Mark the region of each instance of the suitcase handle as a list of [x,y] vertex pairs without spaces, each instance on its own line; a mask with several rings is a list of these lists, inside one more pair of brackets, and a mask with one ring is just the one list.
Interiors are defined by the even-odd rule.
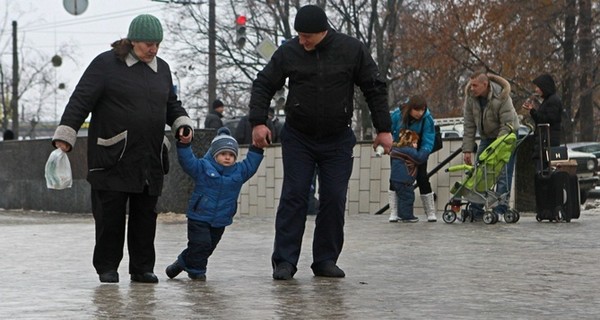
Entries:
[[[550,123],[542,123],[537,125],[538,129],[538,139],[540,155],[540,161],[541,175],[544,175],[544,161],[546,161],[547,165],[546,167],[549,172],[550,168],[550,157],[549,153],[551,148],[550,141]],[[546,146],[543,145],[544,136],[546,139]]]

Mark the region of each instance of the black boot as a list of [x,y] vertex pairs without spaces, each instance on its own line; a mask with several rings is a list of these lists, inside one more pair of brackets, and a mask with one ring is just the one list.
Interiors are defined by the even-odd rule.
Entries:
[[131,274],[131,281],[135,282],[146,283],[158,283],[158,279],[156,275],[154,273],[150,272],[146,272],[142,274]]
[[119,281],[119,276],[117,272],[117,271],[112,270],[114,271],[110,271],[103,273],[99,274],[99,278],[100,282],[105,283],[118,283]]
[[174,262],[166,268],[166,273],[169,278],[172,279],[176,277],[178,275],[184,270],[182,266],[179,265],[178,260],[177,260]]
[[345,277],[344,271],[337,266],[334,261],[324,261],[317,264],[313,264],[311,267],[315,276],[341,278]]

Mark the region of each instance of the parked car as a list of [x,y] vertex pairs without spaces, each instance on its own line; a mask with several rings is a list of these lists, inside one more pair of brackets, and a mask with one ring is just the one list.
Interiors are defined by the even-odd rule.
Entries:
[[[235,116],[231,117],[227,117],[222,119],[223,123],[224,126],[228,127],[232,134],[233,135],[235,136],[237,127],[238,126],[240,121],[242,120],[243,116]],[[285,115],[279,115],[278,114],[277,119],[281,125],[282,126],[284,125],[285,121]]]
[[455,130],[442,130],[440,131],[442,139],[447,138],[460,138],[462,137],[461,133]]
[[[567,149],[581,152],[592,153],[597,159],[600,158],[600,142],[574,142],[572,143],[568,143],[567,145]],[[596,170],[600,172],[600,168]]]
[[236,116],[232,117],[224,118],[221,120],[223,121],[223,125],[227,127],[234,136],[236,131],[236,130],[240,120],[241,120],[242,116]]
[[448,138],[463,137],[463,125],[464,124],[461,123],[457,124],[441,124],[440,126],[440,130],[442,134],[442,138]]
[[598,175],[598,158],[594,154],[578,151],[571,149],[572,144],[567,144],[568,154],[569,159],[573,159],[577,161],[577,166],[576,173],[579,179],[580,191],[580,201],[582,205],[587,200],[589,192],[595,188],[600,179]]

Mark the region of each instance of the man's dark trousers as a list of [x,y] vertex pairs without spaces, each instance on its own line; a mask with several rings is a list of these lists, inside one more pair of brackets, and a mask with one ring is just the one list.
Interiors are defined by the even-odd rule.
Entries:
[[313,241],[313,265],[328,260],[336,262],[341,252],[344,240],[345,208],[349,179],[352,172],[353,160],[353,148],[356,143],[356,139],[351,128],[344,129],[341,133],[333,136],[317,138],[304,134],[285,124],[281,132],[281,137],[284,178],[279,206],[277,212],[275,225],[276,229],[274,249],[272,260],[274,266],[284,261],[296,266],[298,262],[301,249],[302,239],[305,229],[309,193],[315,165],[319,167],[319,193],[320,207],[316,219]]

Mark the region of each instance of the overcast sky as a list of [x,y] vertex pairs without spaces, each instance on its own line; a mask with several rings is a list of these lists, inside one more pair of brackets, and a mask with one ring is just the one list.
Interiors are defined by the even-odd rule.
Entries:
[[[68,93],[58,103],[60,116],[69,96],[86,67],[96,55],[110,49],[110,43],[118,39],[126,37],[129,24],[134,17],[143,13],[150,13],[163,20],[161,12],[167,4],[149,0],[90,0],[87,9],[82,14],[75,16],[67,12],[63,5],[63,0],[0,0],[0,18],[7,16],[7,21],[0,22],[3,30],[0,40],[0,46],[10,44],[12,30],[11,21],[15,20],[18,24],[18,40],[26,47],[34,47],[49,53],[49,57],[54,55],[59,47],[64,44],[70,44],[79,55],[76,62],[65,60],[63,66],[57,69],[57,78],[66,83]],[[2,54],[3,66],[12,66],[11,54]],[[163,21],[163,27],[165,31],[165,45],[169,38]],[[13,49],[9,47],[8,53]]]
[[[35,43],[36,47],[51,52],[62,43],[72,43],[82,50],[84,60],[90,60],[97,54],[108,49],[111,42],[127,35],[128,25],[135,16],[142,13],[149,13],[161,18],[161,10],[167,4],[149,0],[89,0],[89,4],[85,12],[77,16],[69,14],[64,8],[62,0],[0,0],[0,16],[5,17],[5,11],[9,9],[7,25],[3,28],[9,27],[12,20],[18,20],[19,40]],[[5,32],[2,39],[2,44],[10,33]]]

